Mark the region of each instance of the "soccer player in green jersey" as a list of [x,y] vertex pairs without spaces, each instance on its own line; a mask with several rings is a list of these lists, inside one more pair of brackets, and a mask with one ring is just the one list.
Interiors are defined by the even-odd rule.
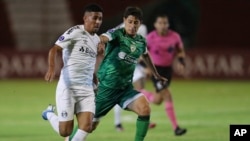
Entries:
[[106,44],[106,46],[104,58],[99,68],[97,75],[99,80],[98,91],[96,97],[96,111],[93,126],[93,130],[96,128],[100,120],[99,119],[107,114],[116,104],[120,105],[123,109],[135,112],[138,116],[136,123],[136,132],[134,141],[143,141],[147,133],[149,123],[150,119],[150,107],[148,102],[144,95],[133,88],[133,84],[132,80],[135,67],[137,63],[139,57],[142,55],[145,62],[149,67],[152,71],[155,78],[165,83],[166,79],[160,76],[157,72],[154,66],[151,61],[146,49],[146,43],[145,38],[136,33],[142,21],[142,12],[140,8],[134,7],[127,7],[124,13],[124,22],[125,26],[124,28],[112,29],[105,33],[100,36],[101,43]]
[[142,36],[137,34],[137,31],[142,21],[142,12],[139,8],[135,7],[128,7],[124,13],[124,21],[125,27],[123,28],[108,31],[100,36],[102,43],[107,43],[105,54],[104,58],[98,72],[98,78],[100,82],[98,89],[98,93],[96,97],[96,112],[95,117],[94,128],[99,122],[99,118],[105,115],[117,104],[118,104],[124,109],[132,111],[136,113],[138,117],[136,124],[136,132],[135,141],[143,141],[148,129],[148,127],[150,116],[150,108],[148,102],[144,96],[133,88],[132,79],[134,70],[138,59],[142,54],[145,61],[150,67],[153,72],[154,76],[158,79],[165,81],[165,79],[158,75],[147,53],[145,40]]

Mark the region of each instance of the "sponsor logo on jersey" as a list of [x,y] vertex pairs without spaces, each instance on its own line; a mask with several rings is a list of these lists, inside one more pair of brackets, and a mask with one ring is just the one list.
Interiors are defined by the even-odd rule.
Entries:
[[97,54],[90,48],[82,46],[79,48],[79,52],[80,51],[86,54],[87,54],[92,57],[95,58]]
[[87,39],[84,39],[82,40],[84,44],[87,44],[88,40],[87,42]]
[[136,64],[137,63],[137,59],[134,57],[129,55],[124,52],[119,52],[118,55],[119,58],[130,64]]
[[126,55],[126,53],[124,52],[119,52],[118,55],[120,59],[124,59]]
[[144,43],[140,41],[136,41],[137,44],[144,44]]
[[84,31],[81,33],[84,35],[88,34]]

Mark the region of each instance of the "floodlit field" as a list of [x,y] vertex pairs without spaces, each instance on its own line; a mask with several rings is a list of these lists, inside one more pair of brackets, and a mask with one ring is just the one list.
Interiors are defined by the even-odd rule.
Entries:
[[[229,141],[229,124],[250,124],[250,81],[229,81],[181,80],[173,80],[171,87],[173,95],[177,117],[180,125],[188,129],[188,131],[186,135],[178,137],[174,136],[169,120],[164,112],[163,105],[157,106],[152,105],[152,121],[156,122],[157,124],[156,128],[149,131],[145,141]],[[51,83],[47,83],[42,80],[0,80],[0,141],[62,141],[62,138],[54,132],[47,121],[42,120],[41,116],[41,112],[46,108],[49,103],[55,103],[54,101],[56,82]],[[125,132],[118,132],[114,130],[113,117],[113,110],[107,116],[103,118],[101,123],[95,132],[89,135],[88,141],[133,141],[135,126],[136,115],[133,113],[125,111],[122,114],[122,118],[125,129]],[[150,82],[146,86],[151,90],[153,90]]]

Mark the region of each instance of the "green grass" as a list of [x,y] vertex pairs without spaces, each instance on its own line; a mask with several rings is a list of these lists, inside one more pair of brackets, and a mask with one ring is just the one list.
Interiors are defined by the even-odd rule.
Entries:
[[[157,124],[156,128],[149,131],[145,141],[229,141],[229,124],[250,124],[250,105],[250,88],[249,90],[250,82],[248,81],[220,81],[182,80],[174,80],[171,85],[171,89],[174,99],[177,118],[180,125],[187,128],[189,132],[185,135],[180,137],[175,137],[173,134],[170,123],[164,111],[163,104],[159,106],[152,105],[152,121],[156,122]],[[63,139],[54,132],[47,121],[42,120],[41,115],[41,111],[46,107],[48,103],[55,103],[54,101],[56,82],[51,83],[47,83],[42,80],[0,80],[0,141],[62,141]],[[94,133],[90,134],[87,141],[96,141],[100,140],[105,141],[133,141],[135,126],[136,115],[133,113],[125,111],[122,114],[122,118],[125,129],[125,132],[117,132],[114,130],[113,119],[113,110],[107,116],[103,118],[101,123]],[[152,86],[149,82],[147,85],[150,90],[153,90]]]

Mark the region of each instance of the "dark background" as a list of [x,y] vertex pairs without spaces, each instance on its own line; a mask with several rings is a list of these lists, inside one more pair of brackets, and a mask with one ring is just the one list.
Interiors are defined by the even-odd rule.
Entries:
[[[124,9],[128,6],[138,6],[143,10],[144,14],[143,22],[148,28],[149,32],[153,30],[153,23],[157,14],[164,13],[168,15],[170,20],[170,28],[178,32],[182,37],[187,53],[187,58],[189,65],[187,77],[193,77],[198,76],[204,78],[237,78],[250,79],[250,50],[248,49],[250,46],[249,36],[250,30],[250,0],[80,0],[63,0],[61,1],[55,0],[55,2],[48,0],[39,0],[35,1],[29,0],[22,2],[18,5],[16,1],[1,0],[0,3],[0,75],[5,77],[16,76],[16,71],[10,75],[4,76],[10,70],[19,68],[13,56],[20,57],[21,63],[19,66],[25,65],[22,53],[30,52],[31,56],[37,56],[32,52],[41,53],[46,60],[47,52],[61,34],[70,27],[77,24],[82,24],[82,13],[84,6],[90,3],[96,3],[102,6],[104,10],[104,20],[99,33],[102,33],[116,26],[122,22],[122,17]],[[13,20],[13,13],[21,15],[18,20]],[[64,2],[65,9],[57,7]],[[16,6],[12,12],[9,7],[14,4]],[[68,18],[62,19],[62,14],[67,14]],[[8,69],[6,64],[13,64]],[[40,8],[31,9],[32,6]],[[25,43],[21,45],[20,40]],[[21,32],[16,29],[22,29]],[[61,16],[61,21],[58,20]],[[18,25],[18,28],[14,27]]]

